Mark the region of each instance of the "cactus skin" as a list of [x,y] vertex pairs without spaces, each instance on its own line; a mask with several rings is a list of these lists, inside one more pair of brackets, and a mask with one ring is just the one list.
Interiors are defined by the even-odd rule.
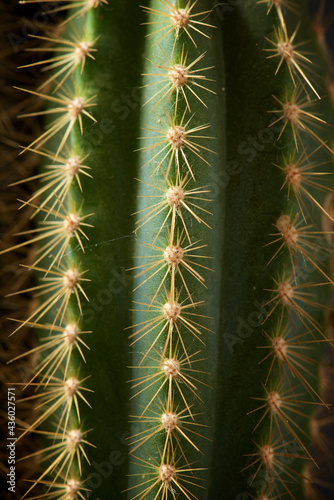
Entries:
[[[74,238],[61,262],[87,272],[82,283],[88,301],[71,297],[63,317],[78,321],[82,331],[94,331],[83,338],[90,349],[84,351],[86,364],[76,349],[71,356],[67,376],[84,380],[85,396],[91,407],[79,400],[81,423],[89,441],[98,448],[84,447],[92,466],[82,457],[80,469],[75,458],[66,479],[83,480],[81,495],[94,498],[120,498],[122,490],[125,498],[175,498],[179,491],[181,498],[220,498],[222,492],[229,498],[302,498],[300,473],[304,467],[306,451],[299,445],[289,452],[290,440],[301,439],[306,448],[310,440],[297,428],[286,435],[272,427],[269,415],[262,421],[255,411],[262,403],[251,398],[263,398],[281,382],[285,398],[293,383],[292,400],[296,392],[300,412],[311,414],[320,391],[314,381],[322,351],[323,309],[306,303],[301,306],[313,319],[303,323],[294,311],[290,317],[278,305],[271,314],[274,280],[291,272],[290,252],[281,252],[271,260],[277,248],[270,244],[279,216],[289,214],[293,220],[298,210],[298,202],[282,188],[285,175],[272,163],[282,165],[280,149],[288,156],[296,147],[289,124],[278,139],[278,125],[269,126],[279,116],[268,114],[294,90],[288,68],[283,65],[276,77],[277,59],[268,59],[258,46],[272,47],[266,42],[282,24],[282,9],[274,7],[266,17],[266,6],[247,0],[232,13],[222,29],[202,28],[211,39],[197,33],[193,37],[196,44],[182,31],[176,39],[174,30],[154,45],[160,34],[144,37],[140,22],[146,19],[138,6],[132,15],[129,33],[122,28],[129,20],[129,6],[120,1],[94,9],[75,21],[78,31],[85,18],[86,34],[97,39],[95,60],[86,60],[84,71],[76,70],[76,81],[81,91],[87,88],[86,98],[93,98],[92,113],[98,124],[91,127],[90,119],[83,117],[83,136],[77,123],[72,128],[70,142],[92,168],[92,179],[82,176],[82,191],[72,184],[64,205],[82,206],[82,215],[93,214],[87,221],[95,227],[84,229],[89,241],[83,254]],[[188,294],[178,272],[174,280],[182,303],[189,304],[190,298],[201,306],[192,307],[203,344],[181,324],[182,346],[175,326],[172,335],[172,353],[177,345],[183,357],[197,356],[201,361],[193,364],[197,398],[188,386],[184,388],[185,399],[173,388],[172,399],[163,387],[155,399],[160,402],[140,416],[157,391],[153,387],[138,394],[125,382],[160,371],[170,344],[166,332],[157,339],[158,327],[133,344],[140,322],[150,320],[156,302],[163,303],[165,292],[173,292],[173,279],[170,272],[161,286],[165,268],[147,282],[137,269],[133,287],[123,270],[149,261],[152,250],[140,258],[159,231],[159,260],[167,245],[173,242],[184,226],[178,217],[172,239],[170,219],[165,223],[166,209],[137,230],[134,237],[129,237],[134,226],[129,215],[155,203],[153,183],[169,186],[162,172],[175,183],[177,167],[166,160],[156,172],[155,151],[148,148],[149,141],[142,139],[138,150],[137,136],[149,135],[139,127],[161,127],[167,113],[172,117],[177,104],[177,120],[194,115],[190,126],[199,127],[210,123],[199,142],[211,151],[201,150],[202,158],[186,153],[196,181],[189,176],[189,189],[210,190],[197,204],[214,214],[204,214],[203,219],[211,228],[185,213],[186,226],[193,246],[208,245],[197,253],[211,259],[197,259],[215,272],[201,268],[206,287],[184,271]],[[129,101],[134,108],[125,120],[121,111],[110,123],[108,105],[116,114],[122,90],[138,86],[140,73],[159,73],[153,63],[172,55],[176,61],[186,53],[190,61],[207,52],[196,68],[215,66],[202,72],[211,80],[203,83],[216,94],[198,88],[200,100],[188,93],[190,112],[182,95],[158,97],[145,104],[155,92],[149,83],[160,77],[145,76],[140,105]],[[293,340],[301,343],[301,352],[306,353],[315,333],[320,345],[312,351],[313,375],[302,374],[314,388],[315,394],[307,394],[307,388],[276,368],[270,372],[270,358],[261,363],[270,343],[266,335],[280,323],[280,334],[288,320]],[[125,437],[133,448],[139,432],[145,431],[165,400],[180,412],[192,410],[195,424],[202,424],[192,442],[168,440],[163,429],[136,449],[129,460]],[[283,462],[291,458],[297,481],[291,485],[290,468],[275,476],[275,467],[259,472],[258,447],[278,439]],[[321,273],[307,270],[307,286],[300,275],[296,279],[302,290],[315,295],[314,302],[327,305],[330,280]],[[243,143],[264,129],[273,131],[268,142],[245,167]],[[319,232],[321,212],[309,201],[304,202],[305,226],[314,222],[315,231]],[[288,410],[287,417],[308,432],[307,419]],[[300,150],[315,151],[318,143],[301,132],[303,141]],[[167,462],[181,470],[170,479],[162,474],[161,466]],[[81,498],[73,483],[56,498]],[[327,160],[330,153],[324,144],[311,160],[317,163]],[[68,428],[78,425],[78,412],[72,407],[68,415]],[[205,12],[212,7],[204,0],[196,3],[194,12]],[[216,189],[225,172],[232,174],[226,188]],[[47,311],[40,322],[54,324],[54,311]],[[148,8],[166,11],[166,5],[155,0]],[[242,336],[241,329],[251,319],[256,324]],[[294,15],[284,8],[289,32]],[[246,63],[242,69],[237,59],[241,46]],[[327,141],[326,126],[322,126],[321,141]],[[148,62],[141,68],[143,45]],[[216,25],[212,12],[205,22]],[[184,176],[190,168],[183,164],[180,168]],[[58,476],[49,496],[62,480]],[[176,2],[176,7],[186,8],[188,3]],[[64,365],[54,375],[61,379]],[[322,100],[315,106],[325,113]],[[240,120],[241,108],[250,109]],[[160,17],[150,10],[149,20]],[[324,176],[328,190],[333,183]],[[54,152],[60,144],[53,138]],[[316,199],[323,203],[321,189]],[[327,165],[319,171],[331,172]],[[64,421],[60,407],[57,416]],[[237,32],[237,43],[230,43]],[[304,266],[303,256],[299,258],[299,265]],[[225,76],[221,46],[225,57]],[[309,95],[314,92],[304,83]],[[154,23],[146,28],[154,32]]]

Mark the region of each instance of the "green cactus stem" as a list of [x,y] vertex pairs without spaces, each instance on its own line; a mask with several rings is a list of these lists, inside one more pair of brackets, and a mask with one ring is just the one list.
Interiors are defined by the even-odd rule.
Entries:
[[318,407],[329,408],[319,375],[324,345],[332,346],[324,326],[332,280],[328,266],[329,250],[320,220],[333,221],[324,199],[333,191],[328,105],[322,88],[324,77],[316,46],[312,41],[305,6],[282,0],[236,2],[232,9],[204,0],[152,0],[140,5],[134,1],[72,1],[49,10],[66,11],[61,35],[37,35],[40,42],[55,43],[55,55],[36,64],[51,70],[43,87],[25,92],[47,101],[46,111],[25,116],[46,116],[46,131],[22,147],[42,157],[39,189],[25,204],[35,211],[38,226],[27,234],[31,242],[40,244],[32,267],[38,282],[32,290],[40,297],[39,306],[14,328],[16,336],[24,325],[39,331],[38,363],[29,385],[38,391],[24,400],[41,400],[35,422],[24,429],[21,436],[32,433],[43,437],[40,476],[29,486],[25,498],[34,498],[38,483],[45,488],[41,498],[86,499],[188,500],[314,498],[312,441],[315,426],[309,426]]

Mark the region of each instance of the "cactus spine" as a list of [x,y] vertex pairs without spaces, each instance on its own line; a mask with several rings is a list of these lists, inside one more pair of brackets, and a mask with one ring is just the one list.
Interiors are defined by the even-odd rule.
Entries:
[[[27,491],[31,497],[38,482],[46,487],[42,498],[120,498],[121,492],[130,499],[209,498],[270,498],[302,498],[302,483],[311,491],[306,463],[313,464],[307,418],[318,403],[326,407],[316,376],[326,335],[322,318],[332,281],[323,263],[328,253],[320,223],[321,216],[332,220],[323,205],[323,194],[332,190],[324,104],[309,56],[298,44],[305,30],[296,28],[295,9],[291,2],[245,0],[220,27],[209,2],[152,0],[141,9],[119,0],[87,2],[74,1],[59,10],[71,8],[63,36],[39,38],[57,43],[59,55],[45,62],[56,73],[46,81],[54,87],[49,95],[29,90],[52,104],[44,114],[51,117],[44,134],[26,147],[43,157],[42,185],[26,204],[35,210],[41,225],[31,233],[31,241],[41,244],[32,269],[40,276],[35,291],[42,298],[39,306],[15,330],[15,335],[24,324],[41,331],[40,361],[29,385],[37,387],[42,404],[34,424],[23,430],[47,437],[42,462],[47,465]],[[133,284],[124,268],[132,268]],[[135,232],[131,221],[129,214],[135,212]],[[241,108],[248,110],[241,120]]]
[[[144,88],[141,124],[143,131],[140,146],[139,197],[137,213],[138,239],[135,246],[134,324],[131,335],[133,354],[132,376],[134,392],[133,396],[134,434],[132,440],[132,454],[136,457],[130,470],[134,474],[131,484],[135,498],[168,498],[173,490],[181,492],[185,498],[201,498],[207,475],[211,421],[203,408],[215,405],[211,386],[213,375],[211,363],[215,339],[216,319],[219,315],[219,293],[212,297],[220,271],[222,203],[210,193],[210,181],[222,167],[225,154],[223,143],[218,139],[224,135],[224,117],[219,111],[224,105],[221,43],[218,30],[214,30],[207,3],[152,2],[148,12],[147,60],[144,70]],[[215,215],[210,214],[214,205]]]

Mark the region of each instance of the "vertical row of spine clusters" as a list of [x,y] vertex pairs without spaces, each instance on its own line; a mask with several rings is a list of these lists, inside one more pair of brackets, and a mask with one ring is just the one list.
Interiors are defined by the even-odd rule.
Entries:
[[[13,334],[18,334],[21,327],[26,324],[40,333],[38,347],[17,357],[14,361],[28,355],[37,356],[36,371],[26,386],[36,387],[36,394],[23,400],[36,400],[36,416],[34,423],[22,432],[18,441],[31,432],[36,433],[47,443],[43,449],[23,459],[27,461],[38,455],[44,467],[39,476],[28,489],[23,497],[34,495],[36,485],[43,485],[44,492],[37,498],[52,498],[71,499],[84,498],[86,477],[82,477],[82,462],[89,461],[87,448],[92,445],[87,440],[88,431],[80,420],[80,407],[88,405],[88,390],[73,360],[73,354],[78,353],[85,362],[86,336],[92,332],[81,331],[80,325],[83,300],[88,300],[85,290],[87,270],[82,268],[79,257],[85,250],[87,227],[92,227],[88,220],[92,214],[85,213],[85,205],[77,206],[71,192],[81,190],[81,176],[91,177],[87,157],[83,157],[74,145],[71,136],[76,129],[83,133],[84,116],[94,121],[90,111],[94,105],[93,98],[88,98],[75,82],[76,73],[84,71],[87,57],[94,59],[96,40],[90,39],[87,33],[80,34],[71,24],[66,24],[64,38],[57,35],[35,36],[52,47],[53,56],[29,65],[52,71],[52,75],[36,90],[18,89],[40,97],[47,102],[48,110],[41,112],[22,115],[28,117],[41,117],[47,121],[46,131],[23,150],[23,154],[28,150],[40,156],[43,163],[42,172],[21,182],[39,181],[39,187],[30,199],[22,202],[24,206],[32,207],[38,224],[37,228],[22,235],[27,239],[13,249],[29,244],[37,244],[36,258],[29,271],[38,274],[39,284],[32,289],[24,290],[19,293],[34,292],[39,299],[39,304],[25,321],[20,322]],[[71,2],[50,12],[72,9],[68,21],[82,20],[92,8],[98,7],[104,0],[82,2]],[[49,95],[41,91],[48,90]]]
[[[266,390],[266,397],[256,398],[259,402],[253,413],[260,415],[254,431],[258,431],[269,418],[269,435],[258,442],[258,452],[250,457],[250,467],[257,467],[251,483],[258,491],[257,498],[262,500],[285,497],[299,498],[302,482],[307,498],[315,498],[312,488],[313,475],[310,471],[318,467],[311,454],[310,435],[307,420],[314,412],[317,404],[327,407],[315,375],[321,362],[323,346],[328,341],[322,317],[326,309],[326,293],[323,289],[334,283],[325,269],[329,254],[325,232],[321,230],[321,220],[334,221],[324,206],[324,195],[333,191],[332,172],[329,163],[333,153],[325,140],[327,123],[324,115],[327,109],[322,102],[320,77],[310,59],[315,55],[303,49],[304,42],[298,42],[299,30],[297,6],[287,1],[264,0],[258,3],[267,5],[269,11],[276,11],[277,24],[273,31],[273,37],[267,40],[267,56],[277,60],[277,74],[285,64],[291,79],[287,82],[284,102],[275,98],[276,108],[270,111],[276,118],[271,125],[279,131],[278,138],[284,149],[276,164],[267,168],[279,168],[282,174],[282,195],[286,197],[286,209],[273,224],[273,231],[265,245],[272,247],[272,256],[267,268],[273,273],[273,284],[267,304],[267,322],[263,328],[268,344],[259,346],[264,351],[263,360],[268,362],[269,370],[263,383]],[[271,332],[266,326],[273,319]]]
[[135,323],[131,337],[135,363],[133,369],[134,406],[134,434],[131,439],[131,451],[139,468],[141,480],[134,476],[134,498],[176,498],[180,493],[183,498],[195,498],[200,484],[196,476],[201,468],[195,465],[201,455],[207,426],[199,421],[203,407],[200,403],[202,392],[208,390],[207,383],[202,380],[201,365],[205,356],[201,351],[211,333],[209,325],[210,321],[201,310],[204,304],[203,294],[210,269],[210,260],[207,242],[211,231],[208,181],[213,153],[209,127],[210,113],[206,103],[206,96],[215,94],[210,85],[210,65],[206,63],[206,51],[210,48],[209,31],[213,29],[207,18],[209,13],[201,10],[199,2],[161,1],[147,6],[149,30],[144,92],[143,127],[146,133],[140,151],[142,170],[140,179],[137,224],[138,241],[135,271]]

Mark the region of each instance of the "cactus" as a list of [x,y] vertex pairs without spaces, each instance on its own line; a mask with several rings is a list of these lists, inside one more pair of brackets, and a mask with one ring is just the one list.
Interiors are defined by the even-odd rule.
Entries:
[[[60,14],[61,32],[34,35],[34,40],[53,45],[45,58],[29,65],[49,70],[46,80],[38,89],[17,89],[46,103],[44,111],[25,112],[25,118],[43,117],[46,131],[22,146],[22,155],[33,154],[41,159],[40,172],[20,182],[40,181],[37,190],[21,204],[30,210],[37,223],[11,251],[37,244],[34,262],[25,267],[36,276],[36,285],[10,295],[33,292],[39,298],[38,305],[12,329],[14,338],[27,326],[37,333],[38,346],[15,356],[12,362],[19,363],[29,355],[38,355],[34,373],[23,387],[22,402],[34,404],[36,418],[23,428],[15,447],[28,435],[39,438],[42,447],[22,458],[28,462],[38,455],[40,467],[23,498],[100,499],[236,499],[319,498],[331,483],[322,473],[327,464],[320,443],[331,444],[319,429],[328,409],[328,368],[321,356],[333,346],[324,326],[332,280],[328,263],[332,218],[330,199],[333,188],[328,110],[321,59],[311,37],[304,6],[285,0],[250,0],[213,6],[206,0],[155,0],[143,2],[73,0],[61,6],[46,2],[48,15]],[[35,392],[24,395],[28,385]]]

